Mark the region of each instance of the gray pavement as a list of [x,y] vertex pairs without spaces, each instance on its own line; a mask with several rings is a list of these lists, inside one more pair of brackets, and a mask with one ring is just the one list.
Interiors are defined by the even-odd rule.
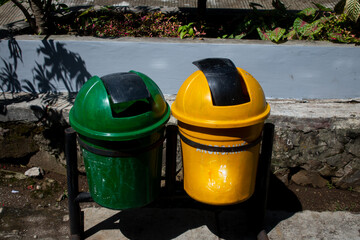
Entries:
[[[97,240],[100,239],[112,239],[116,240],[131,239],[177,239],[181,240],[190,239],[204,239],[208,240],[217,239],[256,239],[255,236],[243,234],[236,231],[242,226],[239,224],[239,214],[236,219],[236,213],[230,212],[224,212],[220,213],[220,220],[217,224],[214,212],[192,209],[139,209],[124,211],[123,212],[102,208],[84,208],[85,224],[85,236],[89,239]],[[269,239],[280,240],[314,239],[345,240],[353,240],[360,239],[360,214],[355,214],[347,212],[320,212],[306,211],[294,213],[268,211],[266,218],[266,229]]]
[[[197,0],[60,0],[57,2],[66,4],[70,7],[81,6],[108,5],[106,6],[124,6],[128,7],[141,6],[159,6],[168,7],[191,8],[197,8]],[[251,2],[261,4],[264,9],[272,9],[271,0],[207,0],[207,8],[212,9],[250,9],[249,5]],[[21,11],[10,1],[9,1],[0,7],[0,26],[13,23],[24,20],[25,18]],[[329,8],[333,8],[339,0],[316,0],[312,1],[302,0],[294,1],[296,0],[283,0],[284,4],[288,7],[289,10],[301,10],[305,8],[314,6],[311,2],[319,3]]]

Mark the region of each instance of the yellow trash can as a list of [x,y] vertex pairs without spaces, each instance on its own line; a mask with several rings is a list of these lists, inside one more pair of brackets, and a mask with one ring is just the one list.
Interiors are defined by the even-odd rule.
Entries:
[[193,63],[201,70],[195,72],[183,83],[171,108],[173,116],[177,119],[180,133],[183,158],[184,178],[184,188],[190,197],[201,202],[214,205],[226,205],[239,203],[250,198],[254,191],[262,131],[265,119],[270,115],[270,107],[266,100],[262,89],[258,82],[248,72],[236,67],[229,59],[217,58],[210,58],[197,61]]

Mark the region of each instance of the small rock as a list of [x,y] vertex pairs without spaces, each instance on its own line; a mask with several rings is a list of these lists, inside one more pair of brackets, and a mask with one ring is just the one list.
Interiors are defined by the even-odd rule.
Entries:
[[319,171],[320,175],[329,177],[333,176],[335,171],[336,171],[336,168],[334,167],[329,166],[328,164],[324,164],[324,165]]
[[49,183],[55,183],[55,180],[53,179],[48,178],[45,180]]
[[44,175],[44,171],[39,167],[34,167],[29,169],[25,172],[26,177],[27,176],[32,177],[42,177]]
[[288,186],[289,182],[288,180],[290,171],[288,168],[284,168],[282,169],[276,170],[274,173],[275,176],[287,186]]
[[345,172],[344,173],[344,169],[340,168],[337,172],[336,170],[335,176],[337,177],[341,177],[344,176]]
[[5,136],[3,135],[11,130],[9,129],[4,129],[0,127],[0,136]]
[[16,172],[8,171],[4,171],[7,173],[8,173],[10,174],[6,174],[4,177],[4,178],[9,179],[15,178],[19,180],[22,180],[27,178],[24,174]]
[[328,181],[323,178],[316,172],[311,172],[303,170],[300,171],[292,176],[291,179],[296,184],[304,186],[311,185],[314,187],[320,187],[318,188],[324,187],[327,185]]
[[14,176],[15,178],[19,180],[23,180],[27,178],[28,177],[21,173],[16,173]]
[[38,199],[43,199],[44,198],[44,194],[43,193],[39,193],[37,196]]
[[68,222],[69,220],[69,215],[64,215],[63,218],[63,222]]

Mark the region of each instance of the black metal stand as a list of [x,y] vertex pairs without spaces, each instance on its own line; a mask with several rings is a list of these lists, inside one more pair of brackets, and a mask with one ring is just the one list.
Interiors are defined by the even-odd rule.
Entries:
[[264,230],[264,220],[266,212],[269,182],[270,171],[272,151],[273,146],[274,130],[274,125],[270,123],[265,123],[263,131],[263,135],[261,151],[257,172],[256,186],[253,198],[253,205],[254,213],[252,216],[252,221],[254,225],[254,231],[258,234],[257,237],[258,240],[268,240],[268,236]]
[[[83,219],[80,206],[80,202],[91,202],[93,201],[89,193],[79,192],[78,180],[77,157],[77,153],[76,132],[71,128],[65,129],[65,152],[67,167],[68,199],[70,227],[70,240],[76,240],[83,239],[84,228]],[[268,187],[274,131],[274,124],[267,123],[264,127],[261,153],[258,166],[257,174],[256,187],[254,195],[252,199],[255,211],[251,219],[254,226],[254,231],[260,234],[256,237],[260,240],[268,240],[267,236],[264,230],[264,220],[266,209]],[[175,188],[177,143],[178,127],[174,125],[168,125],[166,129],[166,171],[165,182],[166,192],[170,197],[174,192]]]
[[75,240],[81,239],[82,232],[81,227],[81,212],[79,203],[75,201],[75,200],[79,193],[78,186],[78,180],[77,157],[77,151],[76,136],[76,132],[71,128],[65,129],[65,152],[67,167],[68,198],[69,216],[70,224],[70,239]]

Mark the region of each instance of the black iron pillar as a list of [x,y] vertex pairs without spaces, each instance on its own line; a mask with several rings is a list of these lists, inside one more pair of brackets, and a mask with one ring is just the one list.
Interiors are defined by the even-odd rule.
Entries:
[[197,8],[198,14],[200,18],[204,18],[206,14],[206,6],[207,0],[198,0],[197,3]]
[[260,240],[267,240],[268,238],[264,229],[264,220],[266,212],[269,182],[270,170],[272,151],[273,147],[274,129],[274,125],[271,123],[265,123],[263,131],[263,136],[261,150],[257,172],[256,186],[254,195],[253,200],[253,209],[254,211],[251,216],[254,230],[258,234],[257,238]]
[[65,152],[67,168],[67,174],[68,196],[69,219],[70,221],[70,236],[71,240],[77,240],[81,239],[82,234],[81,219],[81,211],[79,203],[76,199],[79,194],[78,183],[77,155],[76,132],[71,128],[67,128],[65,131]]
[[168,195],[172,195],[173,194],[175,189],[176,175],[176,165],[177,143],[177,139],[178,127],[175,125],[168,125],[166,129],[166,177],[165,181],[166,191]]

